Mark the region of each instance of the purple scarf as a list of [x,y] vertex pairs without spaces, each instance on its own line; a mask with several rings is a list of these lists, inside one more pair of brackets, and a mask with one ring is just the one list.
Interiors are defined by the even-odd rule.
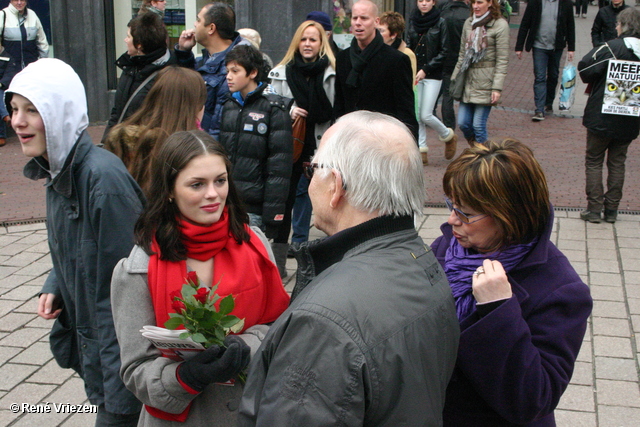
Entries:
[[491,253],[473,253],[459,244],[456,238],[452,236],[450,243],[445,255],[444,270],[449,281],[456,305],[456,310],[459,321],[461,321],[474,311],[476,303],[472,291],[472,275],[485,259],[490,259],[499,261],[507,273],[514,267],[519,264],[532,248],[538,241],[538,237],[526,244],[516,245],[511,246],[503,250]]

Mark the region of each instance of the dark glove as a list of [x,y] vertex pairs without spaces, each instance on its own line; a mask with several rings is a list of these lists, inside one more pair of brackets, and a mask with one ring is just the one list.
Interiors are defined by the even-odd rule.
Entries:
[[228,380],[239,373],[248,365],[250,357],[250,348],[240,337],[230,335],[226,337],[224,343],[224,347],[214,345],[189,360],[182,363],[177,370],[177,375],[181,381],[191,388],[199,392],[203,391],[209,384],[219,382],[224,382]]
[[265,234],[268,239],[273,239],[278,235],[279,231],[280,225],[275,225],[269,224],[265,226]]

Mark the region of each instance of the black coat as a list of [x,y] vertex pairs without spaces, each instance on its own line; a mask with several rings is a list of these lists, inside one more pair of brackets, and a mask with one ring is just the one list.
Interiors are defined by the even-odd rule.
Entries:
[[470,7],[464,1],[452,0],[443,4],[441,8],[441,18],[445,19],[447,30],[447,54],[443,63],[443,70],[450,75],[453,71],[457,62],[461,45],[461,36],[465,21],[470,17]]
[[610,4],[604,7],[600,8],[595,18],[591,31],[592,45],[595,47],[599,46],[610,40],[617,38],[618,36],[616,28],[616,22],[618,13],[623,10],[629,7],[629,6],[623,3],[619,8],[614,8],[612,4]]
[[410,47],[415,53],[417,61],[417,68],[424,71],[427,79],[442,80],[442,71],[445,58],[449,56],[448,51],[450,46],[448,40],[448,31],[446,22],[442,17],[428,30],[419,36],[415,45]]
[[[640,62],[640,58],[629,48],[625,44],[624,40],[625,36],[610,41],[601,46],[593,48],[578,64],[578,71],[583,82],[591,85],[591,91],[585,107],[583,118],[583,125],[589,130],[603,137],[614,138],[624,141],[636,139],[640,131],[640,118],[632,116],[626,116],[610,114],[605,114],[601,112],[604,95],[604,87],[606,83],[609,59],[614,59]],[[635,39],[640,47],[640,40],[636,38]]]
[[[115,96],[114,105],[111,112],[110,118],[104,132],[103,140],[109,132],[111,128],[117,124],[124,108],[131,96],[142,83],[153,73],[167,66],[178,64],[174,53],[166,49],[159,49],[149,54],[131,57],[126,51],[116,62],[116,65],[123,70],[119,81]],[[123,117],[123,121],[139,109],[157,77],[147,83],[136,95],[129,105],[125,114]],[[170,55],[166,62],[157,61],[169,51]]]
[[[515,47],[516,52],[522,51],[523,47],[527,52],[531,50],[540,25],[542,10],[542,0],[529,0],[521,22]],[[568,51],[575,52],[575,24],[573,14],[573,5],[571,0],[558,0],[559,2],[555,44],[555,49],[558,50],[568,47]]]
[[387,45],[383,45],[379,51],[375,54],[363,72],[362,83],[359,88],[350,87],[345,84],[351,68],[350,48],[343,50],[338,54],[336,62],[336,87],[334,109],[337,117],[358,110],[369,110],[393,116],[405,124],[411,131],[417,141],[418,131],[418,126],[415,113],[413,85],[413,74],[409,57],[405,54]]
[[243,105],[229,94],[227,101],[223,104],[219,138],[221,143],[227,151],[233,167],[231,177],[249,213],[262,215],[263,223],[267,226],[280,225],[285,211],[285,204],[288,194],[292,166],[293,146],[291,122],[289,111],[290,100],[274,94],[262,94],[267,85],[263,85],[247,96]]

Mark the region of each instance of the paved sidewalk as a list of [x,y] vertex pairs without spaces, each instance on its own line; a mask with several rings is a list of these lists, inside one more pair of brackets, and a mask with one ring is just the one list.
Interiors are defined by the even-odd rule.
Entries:
[[[556,211],[556,221],[552,240],[563,250],[585,282],[589,284],[594,301],[594,310],[572,380],[556,411],[559,427],[636,427],[640,418],[640,392],[638,376],[640,354],[635,334],[640,332],[640,216],[622,215],[616,224],[588,224],[579,219],[577,212]],[[60,369],[53,359],[48,346],[48,334],[51,323],[36,317],[37,294],[51,265],[43,224],[0,228],[0,426],[32,426],[36,425],[93,426],[93,414],[55,413],[54,405],[87,403],[81,380],[69,370]],[[430,244],[440,234],[439,227],[446,220],[448,212],[441,208],[425,208],[426,216],[418,231],[425,241]],[[9,406],[14,403],[49,406],[53,413],[12,413]],[[294,283],[295,261],[289,259],[287,288],[290,292]],[[316,229],[312,229],[312,238],[322,236]]]

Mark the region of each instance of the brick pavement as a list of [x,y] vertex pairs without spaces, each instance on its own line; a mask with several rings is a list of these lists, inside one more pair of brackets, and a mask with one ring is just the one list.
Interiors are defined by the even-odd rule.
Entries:
[[[640,352],[635,334],[640,333],[640,216],[622,214],[616,224],[588,224],[578,219],[578,212],[557,208],[555,228],[552,239],[570,260],[585,282],[589,284],[594,301],[594,310],[572,380],[556,411],[558,427],[636,427],[640,418]],[[87,404],[81,380],[70,371],[60,369],[53,360],[48,345],[49,322],[35,317],[36,297],[51,266],[44,224],[8,225],[2,221],[44,217],[42,183],[29,182],[20,173],[25,160],[16,142],[12,140],[0,153],[0,426],[60,425],[64,427],[93,425],[95,415],[62,413],[38,414],[11,413],[10,403],[50,406],[55,413],[54,403]],[[540,124],[533,124],[527,111],[532,109],[531,80],[532,68],[530,57],[511,65],[509,80],[521,75],[524,83],[517,87],[511,83],[505,93],[504,107],[493,110],[489,121],[491,134],[497,136],[516,136],[533,147],[548,176],[554,204],[558,207],[579,207],[583,205],[582,154],[585,135],[578,118],[552,116]],[[441,203],[440,179],[447,163],[442,156],[442,148],[433,143],[429,166],[425,170],[428,180],[429,201]],[[447,212],[440,208],[425,208],[426,216],[418,231],[427,243],[438,237],[440,224],[446,221]],[[640,210],[637,192],[636,166],[637,149],[631,145],[624,209]],[[591,24],[596,8],[590,6],[588,20],[577,20],[582,35]],[[289,259],[287,289],[292,290],[295,261]],[[95,141],[100,139],[103,128],[94,126],[90,130]],[[322,234],[312,229],[312,238]]]

